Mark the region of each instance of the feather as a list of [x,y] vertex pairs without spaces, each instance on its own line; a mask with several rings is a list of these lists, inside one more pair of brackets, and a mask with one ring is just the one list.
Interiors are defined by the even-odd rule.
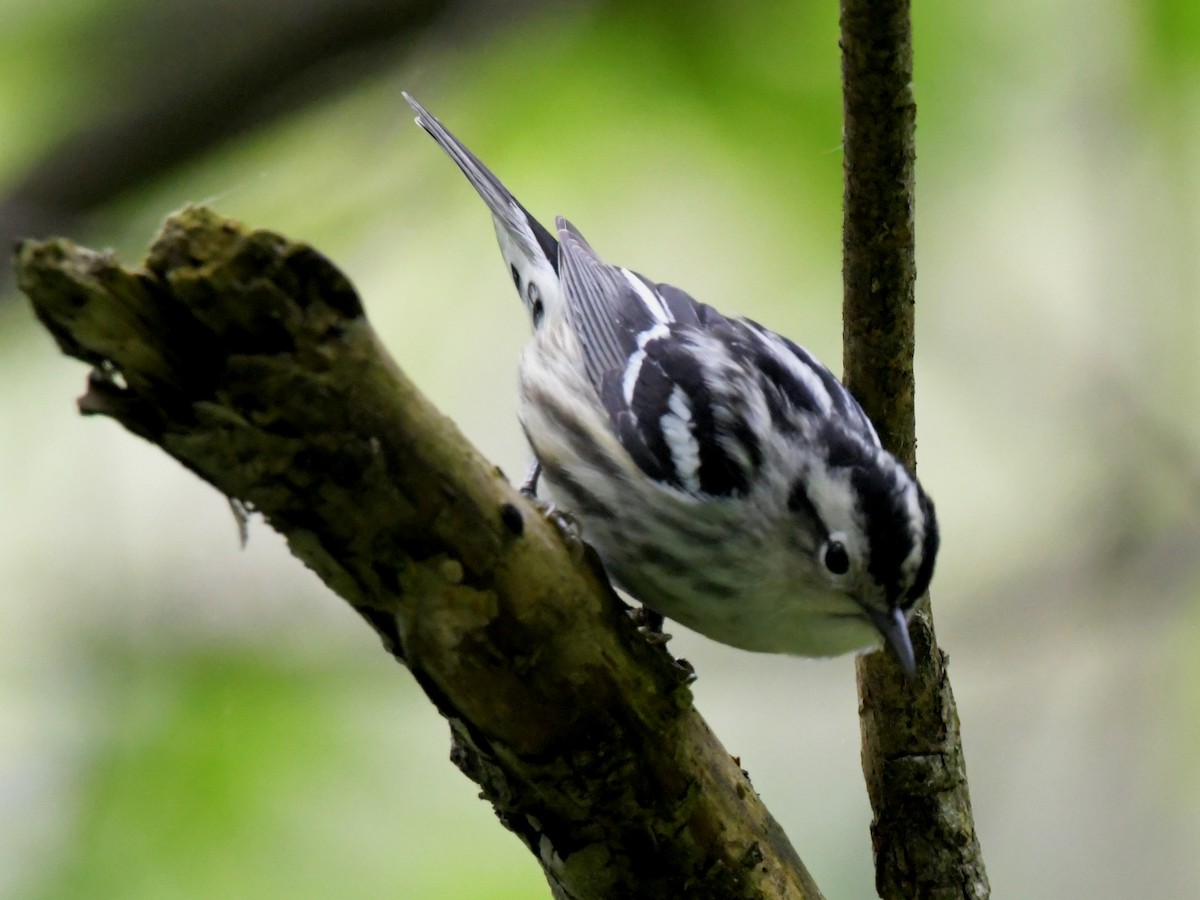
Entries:
[[534,219],[495,175],[434,116],[406,92],[402,94],[417,114],[415,121],[432,136],[464,173],[496,218],[515,241],[519,242],[530,257],[540,255],[548,260],[556,267],[558,253],[556,241],[546,228]]

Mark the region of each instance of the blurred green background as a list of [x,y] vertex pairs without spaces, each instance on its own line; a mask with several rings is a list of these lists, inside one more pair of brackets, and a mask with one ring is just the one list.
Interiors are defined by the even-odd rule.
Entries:
[[[921,475],[938,505],[945,541],[934,592],[940,638],[952,661],[979,835],[998,898],[1194,898],[1200,878],[1200,105],[1200,5],[1193,0],[1019,0],[995,5],[926,0],[915,11],[918,124],[918,408]],[[514,362],[527,329],[478,198],[412,119],[399,94],[406,88],[448,123],[544,221],[567,213],[603,255],[794,336],[837,369],[840,351],[840,109],[836,6],[832,3],[503,2],[7,0],[0,7],[0,230],[5,238],[61,232],[137,260],[164,214],[192,200],[315,244],[346,269],[399,363],[512,478],[527,464],[514,413]],[[0,294],[0,896],[27,898],[516,898],[548,896],[537,866],[448,761],[446,727],[371,633],[256,521],[244,553],[225,500],[149,445],[73,410],[86,372],[60,356],[5,277]],[[860,772],[853,662],[766,658],[721,647],[676,627],[674,649],[695,663],[697,705],[745,767],[830,899],[873,896],[867,802]]]

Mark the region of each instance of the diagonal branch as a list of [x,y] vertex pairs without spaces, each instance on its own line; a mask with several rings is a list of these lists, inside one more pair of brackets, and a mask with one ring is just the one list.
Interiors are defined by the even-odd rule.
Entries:
[[[915,465],[914,342],[914,149],[915,103],[912,96],[912,50],[909,0],[841,0],[844,119],[844,379],[875,424],[885,446],[910,465]],[[887,900],[922,898],[986,898],[990,892],[973,821],[956,707],[947,671],[947,655],[937,646],[931,611],[925,602],[913,618],[910,629],[917,660],[917,678],[906,681],[889,654],[869,654],[858,658],[863,764],[874,815],[872,829],[878,894]]]
[[589,551],[528,503],[406,379],[381,347],[345,277],[316,251],[265,231],[249,231],[204,209],[188,209],[168,220],[141,270],[124,269],[113,259],[59,239],[21,244],[16,261],[19,284],[64,352],[93,366],[81,411],[108,416],[163,449],[243,507],[256,510],[286,537],[293,552],[360,613],[411,672],[450,724],[453,759],[540,861],[556,898],[742,897],[819,898],[819,891],[746,777],[694,709],[685,671],[636,632]]

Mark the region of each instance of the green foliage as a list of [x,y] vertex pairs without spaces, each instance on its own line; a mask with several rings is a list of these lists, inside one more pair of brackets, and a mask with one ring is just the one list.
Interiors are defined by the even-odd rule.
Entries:
[[1190,81],[1193,87],[1200,76],[1200,5],[1192,0],[1150,0],[1136,7],[1147,24],[1147,60],[1163,68],[1170,76]]
[[[387,693],[377,687],[381,674],[283,660],[264,652],[216,649],[177,655],[144,655],[113,649],[92,656],[93,679],[104,686],[105,699],[91,711],[99,732],[79,765],[76,824],[62,857],[33,895],[40,898],[117,897],[123,898],[308,897],[523,897],[541,889],[542,877],[513,840],[506,854],[461,850],[466,833],[443,819],[460,805],[441,796],[443,778],[433,776],[438,790],[423,790],[419,773],[436,766],[454,778],[443,758],[422,761],[404,735],[404,703],[382,703]],[[442,855],[407,851],[405,834],[422,827],[437,831],[454,828]],[[392,718],[382,723],[374,718],[390,705]],[[409,703],[425,703],[409,692]],[[481,815],[479,827],[493,828]],[[393,701],[408,692],[391,691]]]

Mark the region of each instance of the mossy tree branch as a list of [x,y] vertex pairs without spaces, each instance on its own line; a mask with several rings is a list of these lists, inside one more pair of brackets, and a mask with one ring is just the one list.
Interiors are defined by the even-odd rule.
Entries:
[[694,708],[684,669],[638,634],[589,551],[528,503],[407,380],[381,347],[347,279],[318,253],[267,231],[251,231],[197,207],[170,218],[139,271],[61,239],[22,243],[15,258],[19,284],[64,352],[93,366],[81,411],[110,417],[164,450],[237,503],[260,513],[285,536],[292,550],[375,628],[389,651],[407,666],[450,725],[453,759],[539,860],[556,898],[721,897],[819,898],[819,892],[774,819]]
[[[915,466],[915,413],[913,368],[915,260],[914,223],[915,103],[912,94],[912,45],[909,0],[841,0],[844,119],[844,379],[875,424],[885,446],[911,466]],[[917,678],[906,681],[890,654],[868,654],[857,659],[863,764],[874,815],[872,826],[877,891],[886,900],[985,898],[990,892],[972,815],[957,712],[947,670],[947,656],[938,648],[929,604],[923,603],[910,626],[917,663]]]

